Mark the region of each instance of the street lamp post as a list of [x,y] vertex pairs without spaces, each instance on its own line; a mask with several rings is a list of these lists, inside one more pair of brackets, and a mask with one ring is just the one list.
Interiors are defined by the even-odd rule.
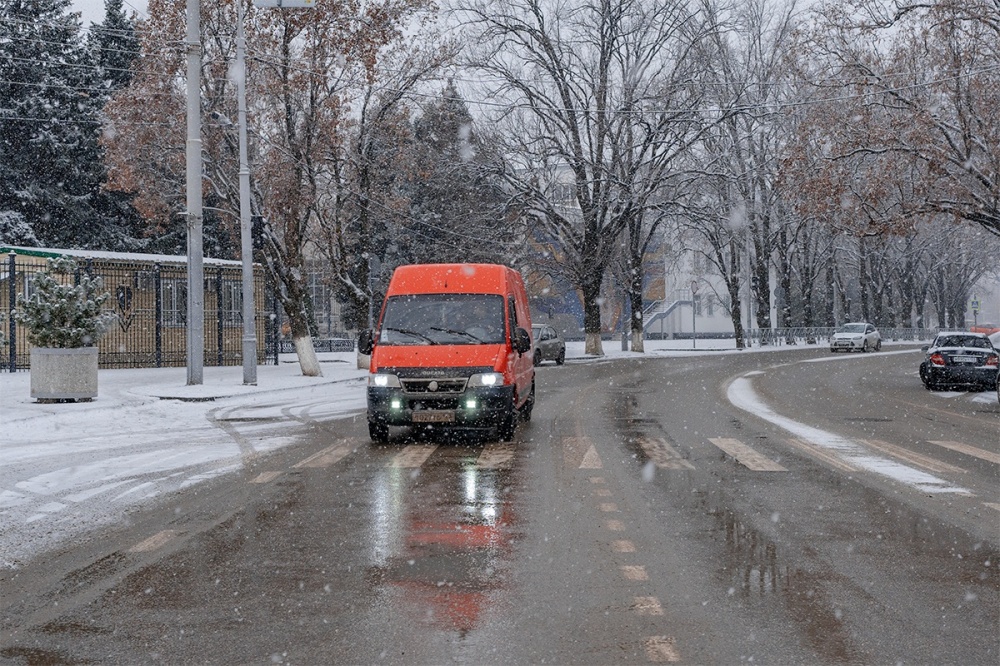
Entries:
[[204,311],[202,182],[200,96],[201,45],[200,38],[200,0],[187,0],[187,128],[186,161],[187,245],[187,328],[186,333],[187,385],[199,385],[203,383],[204,349]]
[[250,202],[250,172],[248,163],[246,93],[246,68],[243,1],[237,0],[237,80],[239,143],[239,191],[242,265],[242,314],[243,326],[242,337],[243,381],[244,385],[257,385],[257,351],[252,244],[252,232]]

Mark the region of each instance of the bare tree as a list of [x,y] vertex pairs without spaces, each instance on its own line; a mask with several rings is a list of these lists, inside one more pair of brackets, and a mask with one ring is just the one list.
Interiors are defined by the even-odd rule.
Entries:
[[828,75],[816,81],[835,97],[855,108],[849,125],[831,129],[831,157],[856,162],[883,156],[884,177],[901,181],[915,173],[922,173],[921,179],[913,182],[913,196],[902,201],[898,215],[907,216],[938,213],[975,222],[994,235],[1000,235],[1000,116],[995,112],[1000,104],[1000,15],[996,0],[938,0],[934,2],[859,0],[851,3],[828,1],[818,8],[816,28],[807,45],[812,57],[822,61]]
[[[683,1],[591,0],[570,5],[544,0],[471,1],[460,6],[473,45],[470,64],[494,80],[484,97],[506,104],[493,116],[497,125],[506,129],[507,154],[518,166],[506,174],[527,216],[534,220],[539,240],[567,280],[579,290],[583,306],[587,354],[601,355],[601,286],[623,231],[630,228],[629,245],[633,267],[632,294],[641,293],[641,271],[637,266],[659,217],[650,214],[658,205],[654,194],[671,173],[671,165],[690,140],[693,108],[700,92],[692,87],[689,73],[691,48],[711,27],[700,10]],[[633,331],[642,331],[642,320],[633,323]]]

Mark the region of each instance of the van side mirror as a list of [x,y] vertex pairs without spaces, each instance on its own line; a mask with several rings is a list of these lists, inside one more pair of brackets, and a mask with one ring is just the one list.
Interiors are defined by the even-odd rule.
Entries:
[[514,350],[521,354],[530,351],[531,347],[531,341],[529,332],[523,328],[518,327],[515,331],[512,342]]
[[928,351],[929,347],[928,345],[923,345],[921,348],[922,352],[926,353]]
[[361,354],[366,355],[370,355],[374,347],[374,338],[372,330],[368,329],[360,331],[358,342],[358,349]]

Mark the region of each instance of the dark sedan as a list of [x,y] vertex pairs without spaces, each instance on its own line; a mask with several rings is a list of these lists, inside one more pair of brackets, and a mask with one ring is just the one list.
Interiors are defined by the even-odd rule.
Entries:
[[993,389],[997,383],[1000,357],[987,336],[981,333],[967,332],[940,332],[929,347],[924,348],[926,356],[920,366],[919,373],[924,386],[929,390],[936,390],[949,387],[971,387],[983,390]]

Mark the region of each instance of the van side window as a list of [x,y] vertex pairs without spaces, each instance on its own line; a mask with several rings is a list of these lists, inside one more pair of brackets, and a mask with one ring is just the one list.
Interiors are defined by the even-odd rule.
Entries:
[[510,328],[510,335],[513,337],[514,332],[518,326],[518,322],[515,304],[515,300],[513,296],[508,297],[508,304]]

